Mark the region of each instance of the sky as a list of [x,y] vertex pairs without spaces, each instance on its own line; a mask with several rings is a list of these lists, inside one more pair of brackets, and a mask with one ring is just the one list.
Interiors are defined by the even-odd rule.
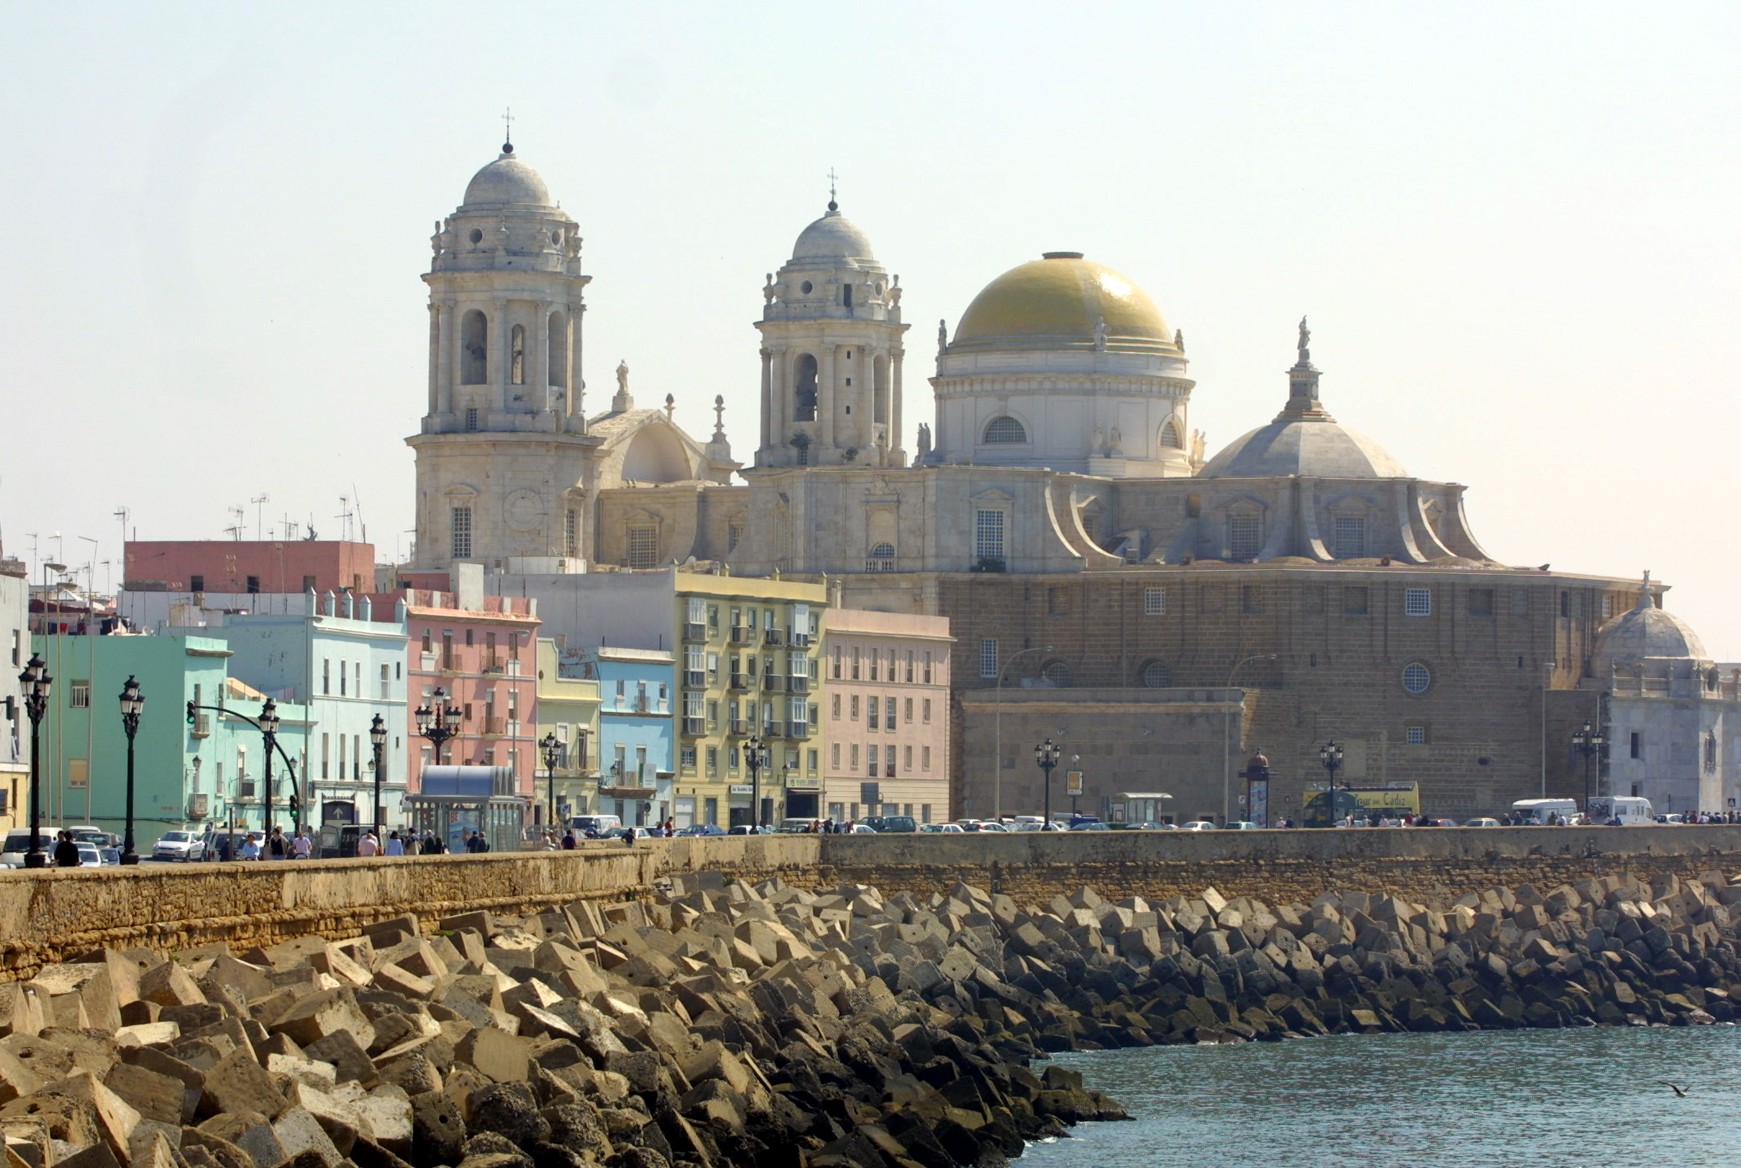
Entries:
[[[122,518],[141,539],[227,538],[280,537],[287,521],[328,538],[368,538],[385,561],[410,550],[414,434],[425,402],[429,234],[500,145],[507,107],[515,145],[579,224],[590,275],[584,347],[589,410],[606,409],[618,359],[627,359],[640,405],[675,395],[678,422],[705,440],[719,393],[738,458],[753,457],[762,283],[826,204],[832,167],[841,204],[902,283],[911,354],[926,373],[937,320],[953,322],[990,279],[1046,250],[1079,250],[1143,286],[1185,338],[1195,380],[1190,416],[1213,452],[1276,414],[1301,315],[1309,316],[1326,407],[1425,479],[1464,483],[1473,531],[1499,562],[1632,578],[1649,569],[1718,660],[1741,660],[1737,543],[1722,486],[1736,447],[1741,364],[1741,5],[1599,3],[1060,4],[190,4],[8,4],[0,68],[0,539],[11,556],[84,565],[100,590],[119,585]],[[927,388],[909,362],[904,416],[911,428],[931,417]]]

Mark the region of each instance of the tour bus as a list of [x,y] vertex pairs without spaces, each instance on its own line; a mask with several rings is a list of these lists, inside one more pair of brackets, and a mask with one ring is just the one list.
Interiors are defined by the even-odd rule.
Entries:
[[1579,814],[1576,800],[1561,798],[1518,799],[1512,805],[1511,809],[1514,815],[1520,817],[1523,823],[1529,825],[1547,825],[1551,815],[1555,824],[1565,824]]
[[1328,809],[1329,793],[1320,790],[1306,801],[1302,814],[1302,824],[1307,827],[1329,827],[1344,823],[1352,817],[1356,826],[1370,825],[1376,820],[1400,820],[1405,816],[1418,816],[1420,812],[1419,787],[1417,782],[1379,786],[1336,787],[1334,813]]
[[1655,823],[1654,809],[1649,799],[1635,796],[1605,796],[1592,798],[1588,805],[1590,818],[1597,824],[1607,824],[1617,819],[1621,825],[1650,825]]

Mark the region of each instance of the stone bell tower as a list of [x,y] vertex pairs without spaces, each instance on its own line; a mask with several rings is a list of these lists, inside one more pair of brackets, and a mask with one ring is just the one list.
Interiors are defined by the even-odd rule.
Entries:
[[755,324],[762,337],[761,427],[755,465],[762,468],[851,464],[882,467],[905,466],[906,454],[900,447],[903,344],[899,285],[875,258],[867,235],[841,213],[832,197],[824,216],[803,229],[789,261],[764,285],[764,316]]

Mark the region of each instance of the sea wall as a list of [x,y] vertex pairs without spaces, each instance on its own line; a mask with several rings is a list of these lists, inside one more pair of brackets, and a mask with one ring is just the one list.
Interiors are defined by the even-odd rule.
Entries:
[[0,873],[0,980],[15,980],[98,947],[176,950],[212,943],[269,945],[302,936],[346,938],[379,921],[410,915],[425,923],[476,909],[523,913],[575,901],[632,898],[677,875],[712,869],[752,883],[778,877],[795,886],[823,891],[850,882],[925,895],[959,881],[1038,905],[1088,885],[1108,898],[1194,896],[1207,887],[1272,903],[1309,903],[1325,890],[1355,890],[1436,904],[1494,887],[1549,887],[1613,875],[1691,878],[1707,870],[1741,871],[1741,825],[1688,828],[1355,829],[1331,831],[1041,833],[885,836],[777,836],[641,841],[633,848],[594,842],[576,851],[282,863],[146,864],[127,869]]

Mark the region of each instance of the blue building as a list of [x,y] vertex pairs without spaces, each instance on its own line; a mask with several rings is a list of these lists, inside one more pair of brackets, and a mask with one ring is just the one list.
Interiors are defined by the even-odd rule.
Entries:
[[675,770],[672,706],[675,678],[675,657],[671,651],[601,647],[564,655],[564,666],[580,677],[596,677],[599,683],[598,778],[596,806],[586,810],[619,815],[625,825],[651,825],[673,816],[680,827],[696,821],[693,798],[686,809],[676,801],[672,787]]
[[277,614],[263,613],[223,614],[221,627],[193,630],[165,627],[164,634],[198,633],[221,638],[230,651],[230,676],[280,703],[297,703],[307,711],[306,749],[298,767],[307,820],[318,823],[337,818],[348,822],[373,823],[375,779],[370,731],[377,714],[386,727],[381,784],[381,823],[402,824],[410,752],[404,739],[408,725],[406,668],[408,637],[403,602],[387,621],[374,621],[370,599],[328,594],[321,601],[310,591],[302,613]]

